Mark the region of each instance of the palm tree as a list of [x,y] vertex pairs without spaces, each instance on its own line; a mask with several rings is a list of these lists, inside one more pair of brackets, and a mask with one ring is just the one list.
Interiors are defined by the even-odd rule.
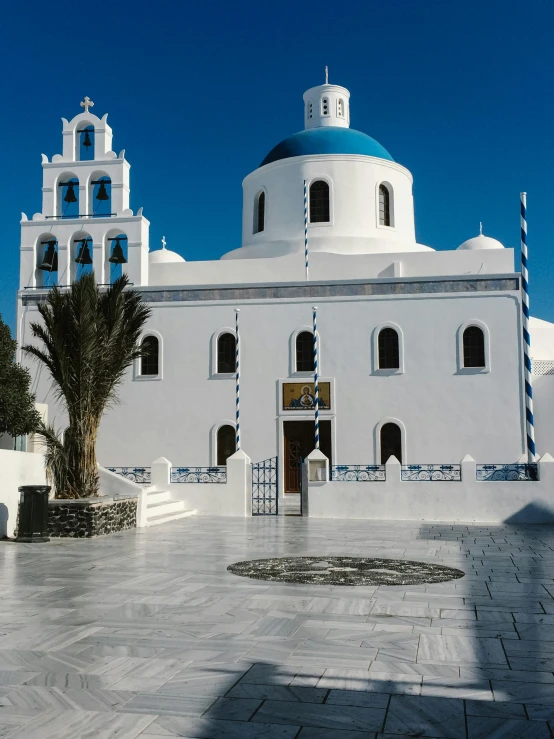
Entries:
[[96,440],[101,419],[106,408],[117,402],[117,391],[123,380],[127,370],[134,360],[143,354],[137,342],[151,312],[137,291],[126,289],[129,281],[125,274],[105,290],[99,290],[93,273],[83,276],[67,290],[52,288],[43,304],[37,306],[43,323],[31,323],[31,333],[40,344],[23,346],[25,353],[34,357],[47,368],[51,376],[56,397],[67,413],[68,423],[62,438],[53,426],[42,425],[38,432],[45,440],[47,470],[58,498],[84,498],[98,495],[99,481],[96,457]]

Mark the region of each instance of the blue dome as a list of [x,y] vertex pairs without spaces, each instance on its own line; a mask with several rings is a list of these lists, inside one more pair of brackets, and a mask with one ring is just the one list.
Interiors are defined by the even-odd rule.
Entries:
[[368,156],[394,161],[388,151],[375,140],[366,134],[353,129],[338,127],[322,127],[302,131],[294,134],[281,142],[271,150],[259,166],[263,166],[276,161],[296,156],[326,154],[350,154]]

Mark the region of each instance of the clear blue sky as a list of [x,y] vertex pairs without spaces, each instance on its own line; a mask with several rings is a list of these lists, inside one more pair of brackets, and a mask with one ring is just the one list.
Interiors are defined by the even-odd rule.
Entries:
[[151,224],[150,244],[157,248],[164,233],[169,247],[191,260],[210,259],[241,245],[241,181],[279,140],[303,127],[302,91],[323,81],[324,65],[330,65],[330,81],[350,88],[352,126],[376,138],[413,173],[418,241],[438,249],[451,249],[476,233],[482,220],[485,233],[519,249],[519,191],[528,191],[528,204],[532,314],[553,321],[554,227],[554,3],[550,0],[386,0],[299,2],[295,0],[235,0],[78,2],[32,0],[5,5],[0,30],[3,70],[0,81],[3,188],[0,201],[2,270],[0,280],[0,312],[13,329],[18,281],[20,211],[31,215],[41,209],[41,151],[51,156],[61,151],[61,117],[74,117],[85,94],[94,99],[96,115],[108,112],[116,151],[124,148],[131,166],[131,207],[142,207]]

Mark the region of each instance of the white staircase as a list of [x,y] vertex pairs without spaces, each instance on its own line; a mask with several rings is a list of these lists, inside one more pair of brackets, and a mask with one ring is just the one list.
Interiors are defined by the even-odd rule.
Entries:
[[167,490],[159,490],[156,486],[152,486],[144,491],[145,497],[144,502],[145,506],[144,525],[151,526],[177,520],[197,514],[195,510],[186,509],[184,501],[176,501],[171,498],[171,493]]

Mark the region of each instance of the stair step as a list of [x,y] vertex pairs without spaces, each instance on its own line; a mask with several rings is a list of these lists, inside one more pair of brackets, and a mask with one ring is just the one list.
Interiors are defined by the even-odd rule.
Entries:
[[195,515],[196,515],[197,511],[195,510],[185,510],[179,513],[175,513],[167,515],[160,515],[154,516],[148,519],[147,524],[149,526],[156,525],[177,520]]
[[151,492],[147,492],[147,501],[149,505],[160,502],[171,500],[171,493],[168,491],[157,491],[155,490]]
[[160,515],[184,511],[184,501],[162,501],[157,503],[151,504],[147,501],[146,515],[148,520],[153,515]]

